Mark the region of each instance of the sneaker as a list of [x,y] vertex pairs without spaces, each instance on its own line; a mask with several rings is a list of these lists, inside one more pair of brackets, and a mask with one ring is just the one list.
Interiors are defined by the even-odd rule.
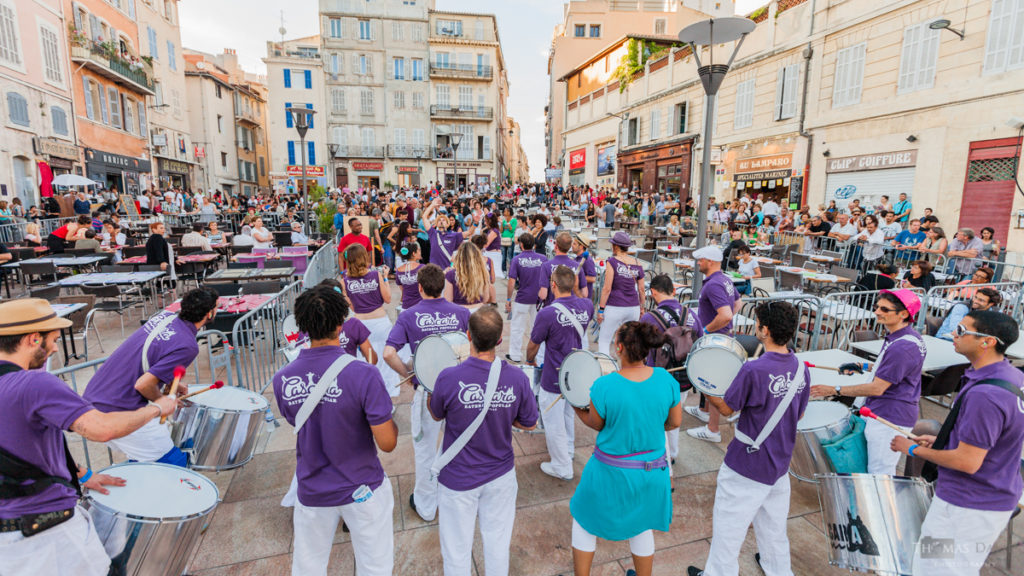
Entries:
[[625,576],[637,576],[637,574],[635,570],[633,569],[628,569],[626,572]]
[[694,417],[703,422],[707,423],[709,420],[709,414],[706,412],[700,410],[698,406],[685,406],[684,411],[688,414]]
[[703,570],[698,568],[694,566],[689,566],[687,570],[687,576],[703,576],[704,572]]
[[506,352],[505,356],[506,360],[513,363],[518,364],[522,362],[522,360],[518,360],[514,359],[508,354]]
[[761,564],[761,556],[759,552],[755,552],[755,560],[758,566],[764,571],[763,567]]
[[707,426],[700,426],[702,427],[687,429],[687,434],[695,438],[715,443],[721,443],[721,433],[714,433],[709,430]]
[[571,481],[574,476],[571,472],[568,476],[563,476],[559,474],[555,471],[551,462],[542,462],[540,465],[540,469],[546,474],[555,478],[566,481]]
[[728,417],[727,416],[727,421],[731,423],[735,422],[739,418],[741,413],[740,411],[736,411]]

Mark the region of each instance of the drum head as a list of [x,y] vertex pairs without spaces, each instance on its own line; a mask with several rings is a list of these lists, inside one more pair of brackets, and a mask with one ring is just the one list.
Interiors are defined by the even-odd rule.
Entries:
[[447,334],[429,336],[420,341],[413,360],[413,369],[418,381],[429,392],[433,391],[438,375],[445,369],[456,365],[468,356],[469,342],[465,335],[461,333],[449,333]]
[[228,411],[255,412],[265,411],[269,406],[268,400],[264,397],[251,391],[238,387],[224,387],[219,389],[209,391],[189,399],[188,401],[205,407]]
[[204,476],[187,469],[164,464],[150,463],[123,463],[106,468],[100,472],[122,478],[127,482],[124,487],[108,486],[109,494],[105,495],[90,490],[88,497],[97,504],[118,513],[137,518],[152,519],[178,519],[208,513],[218,504],[219,492],[215,484]]
[[713,334],[698,339],[687,358],[686,367],[687,375],[694,388],[708,396],[723,397],[746,360],[746,353],[741,344],[728,336]]
[[797,427],[797,431],[811,430],[827,426],[838,422],[844,418],[849,416],[850,412],[849,408],[839,402],[823,401],[813,401],[808,403],[807,407],[803,416],[798,422]]
[[576,350],[569,354],[563,361],[559,370],[558,383],[562,395],[571,406],[583,408],[590,406],[590,390],[595,380],[616,370],[615,362],[608,356],[601,354],[597,354],[582,350]]

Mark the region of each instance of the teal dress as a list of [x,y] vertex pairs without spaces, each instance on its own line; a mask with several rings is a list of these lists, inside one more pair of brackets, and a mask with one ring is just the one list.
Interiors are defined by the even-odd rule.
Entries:
[[[629,539],[650,529],[668,531],[672,515],[670,475],[667,468],[650,470],[617,468],[604,464],[592,456],[584,468],[580,482],[570,503],[571,516],[588,532],[603,539],[617,541]],[[633,382],[616,373],[597,379],[591,389],[591,400],[594,408],[605,419],[605,426],[597,435],[596,446],[604,452],[616,456],[647,452],[626,459],[644,461],[657,459],[665,454],[665,424],[670,409],[681,401],[678,382],[662,368],[654,368],[652,376],[644,382]]]

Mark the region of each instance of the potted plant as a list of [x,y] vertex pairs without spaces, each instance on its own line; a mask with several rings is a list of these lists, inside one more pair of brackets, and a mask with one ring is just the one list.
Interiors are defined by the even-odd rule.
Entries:
[[68,27],[68,31],[69,41],[72,46],[77,46],[82,47],[87,46],[89,39],[87,35],[82,31],[76,28],[72,22]]

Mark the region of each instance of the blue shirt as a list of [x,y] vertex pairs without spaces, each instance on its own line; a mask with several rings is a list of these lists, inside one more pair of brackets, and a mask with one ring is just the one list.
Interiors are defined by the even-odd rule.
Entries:
[[915,234],[908,231],[910,230],[903,230],[895,237],[895,241],[899,244],[906,246],[915,246],[926,240],[926,235],[922,230]]
[[953,341],[953,332],[957,326],[971,310],[967,303],[959,302],[954,305],[949,313],[944,320],[935,337]]
[[333,225],[335,229],[339,232],[343,232],[344,228],[345,215],[343,214],[335,213],[333,220]]
[[908,212],[907,216],[898,217],[897,220],[899,222],[907,222],[909,218],[909,212],[912,211],[912,203],[908,200],[904,201],[898,201],[893,207],[894,212],[898,216],[904,212]]
[[84,200],[79,200],[75,199],[73,207],[75,214],[80,214],[89,215],[91,212],[91,205],[88,201]]

